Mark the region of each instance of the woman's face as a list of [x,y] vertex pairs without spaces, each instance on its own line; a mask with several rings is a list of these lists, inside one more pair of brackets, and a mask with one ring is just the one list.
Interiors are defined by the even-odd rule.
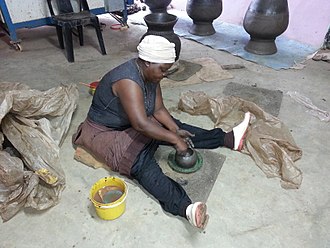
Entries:
[[147,81],[157,83],[159,83],[167,74],[168,69],[174,64],[172,63],[164,63],[158,64],[160,63],[154,63],[146,62],[146,76],[145,74]]

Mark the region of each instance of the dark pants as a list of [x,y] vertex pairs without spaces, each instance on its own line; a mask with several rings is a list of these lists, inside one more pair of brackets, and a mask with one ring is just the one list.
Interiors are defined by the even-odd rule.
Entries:
[[[174,215],[179,215],[183,217],[186,217],[185,211],[188,205],[192,203],[192,201],[186,193],[182,186],[164,174],[155,159],[154,155],[159,145],[170,145],[170,144],[154,140],[146,145],[137,158],[131,169],[131,176],[135,179],[152,195],[159,201],[164,210],[173,214]],[[182,123],[178,120],[174,119],[180,129],[184,129],[196,135],[191,138],[194,144],[195,148],[208,149],[216,148],[220,146],[224,146],[225,133],[219,128],[208,130]]]

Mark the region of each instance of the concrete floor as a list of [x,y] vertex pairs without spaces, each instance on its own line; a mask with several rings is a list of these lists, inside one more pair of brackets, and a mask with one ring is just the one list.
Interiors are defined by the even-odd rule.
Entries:
[[[79,124],[85,117],[92,98],[86,87],[79,85],[80,99],[67,137],[61,149],[61,162],[66,175],[67,183],[59,204],[48,210],[40,212],[29,209],[22,210],[12,219],[5,223],[0,223],[0,248],[19,247],[87,247],[258,247],[323,248],[330,247],[330,183],[329,148],[330,132],[329,123],[323,122],[307,113],[305,107],[297,103],[286,94],[287,91],[296,91],[309,97],[315,105],[324,110],[330,111],[330,63],[308,60],[303,70],[285,70],[277,71],[243,60],[228,53],[218,51],[189,40],[181,39],[182,45],[181,59],[188,60],[200,57],[211,57],[221,64],[242,64],[247,68],[231,71],[235,78],[216,82],[164,89],[164,95],[167,107],[176,107],[180,93],[189,90],[202,90],[213,96],[221,93],[228,82],[232,82],[283,91],[284,95],[279,117],[290,129],[296,142],[303,149],[303,158],[296,163],[303,172],[303,180],[300,190],[286,190],[281,187],[278,178],[268,179],[249,156],[223,148],[213,151],[226,155],[226,160],[207,202],[210,216],[210,221],[205,231],[199,232],[193,228],[183,219],[164,213],[159,204],[132,181],[127,180],[129,187],[126,212],[119,219],[112,221],[104,221],[97,218],[88,197],[90,187],[100,178],[109,175],[107,170],[90,168],[72,159],[74,152],[71,143],[71,136]],[[22,40],[23,52],[18,52],[12,49],[4,42],[0,41],[0,81],[19,82],[24,83],[35,89],[45,90],[66,83],[93,82],[113,67],[131,58],[136,56],[136,46],[141,36],[147,29],[143,26],[130,25],[130,29],[123,31],[110,30],[110,25],[118,23],[109,16],[102,16],[101,21],[107,24],[103,32],[108,55],[104,56],[100,54],[97,41],[93,29],[86,29],[85,46],[79,47],[76,39],[75,51],[76,63],[69,64],[59,48],[54,27],[47,27],[19,30],[18,35]],[[183,113],[174,113],[174,115],[192,123],[210,128],[214,124],[206,117],[193,117]]]

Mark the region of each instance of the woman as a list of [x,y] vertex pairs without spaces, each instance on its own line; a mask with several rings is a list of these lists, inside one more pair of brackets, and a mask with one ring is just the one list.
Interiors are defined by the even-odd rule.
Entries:
[[82,146],[91,152],[95,157],[104,162],[113,170],[136,180],[152,195],[158,200],[165,211],[184,217],[194,226],[198,228],[205,228],[208,218],[206,204],[201,202],[193,203],[182,187],[172,179],[164,175],[156,161],[154,155],[159,145],[172,145],[180,153],[184,154],[188,147],[187,140],[191,139],[196,148],[215,148],[222,146],[237,150],[241,150],[243,138],[249,122],[249,113],[247,113],[243,122],[233,129],[233,132],[225,133],[220,129],[206,130],[183,123],[173,118],[163,104],[160,82],[175,61],[175,45],[162,36],[148,35],[138,45],[138,58],[132,59],[108,72],[101,80],[94,96],[87,118],[79,127],[73,138],[74,144]]

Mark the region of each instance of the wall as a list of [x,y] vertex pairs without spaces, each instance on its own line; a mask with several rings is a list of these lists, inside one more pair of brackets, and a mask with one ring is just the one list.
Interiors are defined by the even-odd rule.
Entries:
[[[322,46],[326,34],[330,25],[330,0],[288,0],[290,18],[288,27],[283,36],[295,40],[318,47]],[[234,24],[242,25],[245,13],[251,1],[252,0],[222,0],[223,6],[223,10],[219,20]],[[178,0],[172,0],[172,4],[176,9],[185,10],[186,1]]]
[[[48,6],[46,0],[4,0],[8,9],[11,20],[14,23],[36,20],[50,16]],[[90,0],[88,1],[90,9],[101,7],[104,7],[104,0]],[[74,1],[72,1],[73,7],[80,6]]]

